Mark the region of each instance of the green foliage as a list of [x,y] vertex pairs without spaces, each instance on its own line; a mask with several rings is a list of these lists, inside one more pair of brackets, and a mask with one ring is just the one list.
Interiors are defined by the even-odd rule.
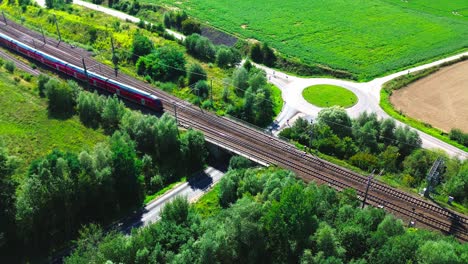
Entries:
[[352,123],[350,118],[344,109],[339,107],[330,107],[332,108],[327,108],[319,112],[317,119],[317,123],[320,125],[328,125],[331,129],[337,136],[341,137],[352,136]]
[[68,85],[63,83],[56,79],[52,78],[47,81],[44,85],[45,90],[45,94],[48,100],[49,105],[48,106],[49,113],[55,116],[63,116],[67,117],[73,113],[75,104],[76,104],[75,99],[75,91]]
[[97,128],[101,122],[101,113],[103,112],[103,108],[105,100],[104,97],[100,96],[96,93],[80,92],[77,101],[77,111],[79,115],[80,121],[85,125],[93,128]]
[[205,99],[208,97],[209,93],[209,86],[207,82],[202,80],[203,81],[198,81],[195,85],[193,92],[197,97],[201,99]]
[[185,11],[175,10],[171,11],[169,11],[165,13],[164,12],[163,20],[165,27],[170,28],[174,28],[180,31],[182,29],[182,25],[184,21],[188,19],[188,17]]
[[220,47],[217,49],[216,56],[216,63],[220,68],[224,68],[233,67],[241,61],[241,56],[239,52],[236,49],[224,47]]
[[[352,73],[355,78],[366,80],[416,64],[449,54],[466,48],[468,41],[465,37],[468,33],[466,10],[466,2],[462,0],[451,1],[450,4],[434,1],[429,2],[420,0],[405,2],[397,0],[379,1],[378,5],[373,2],[335,0],[326,2],[315,0],[300,1],[296,0],[284,2],[279,0],[254,2],[246,0],[238,1],[233,5],[229,0],[213,0],[173,1],[165,0],[161,2],[182,9],[201,21],[206,21],[215,27],[237,35],[244,39],[255,39],[263,43],[267,43],[290,61],[305,65],[309,68],[324,64],[327,68],[342,69]],[[451,13],[457,9],[462,15],[458,16]],[[298,8],[306,8],[309,12],[299,12]],[[148,2],[154,2],[154,0],[144,0]]]
[[229,170],[234,170],[245,169],[250,168],[254,166],[254,163],[248,159],[242,156],[232,156],[229,162]]
[[4,65],[5,69],[9,72],[12,73],[15,71],[16,67],[17,66],[13,63],[15,62],[10,61],[6,61]]
[[115,94],[112,98],[108,98],[103,104],[101,114],[102,126],[107,133],[111,134],[118,129],[122,118],[125,112],[125,105],[121,102]]
[[455,128],[450,131],[449,136],[450,139],[455,141],[465,146],[466,147],[468,147],[468,133],[464,133],[459,129],[458,129]]
[[45,89],[45,84],[49,81],[50,77],[46,75],[42,74],[41,73],[38,77],[38,89],[40,97],[45,97],[45,93],[46,87]]
[[205,145],[205,139],[203,133],[191,129],[184,133],[180,139],[181,143],[182,154],[184,158],[184,162],[187,172],[194,172],[199,170],[203,168],[206,159],[208,155],[208,152]]
[[[131,263],[148,258],[159,263],[342,263],[419,263],[432,263],[431,260],[438,260],[442,263],[464,263],[466,245],[427,231],[405,229],[401,222],[380,209],[371,208],[359,209],[359,203],[351,202],[348,195],[340,195],[326,186],[306,185],[294,179],[292,174],[283,170],[270,168],[266,169],[231,170],[222,179],[219,186],[202,198],[202,202],[196,205],[194,210],[183,198],[178,198],[163,209],[162,217],[159,222],[133,232],[131,236],[112,234],[102,237],[102,232],[92,226],[83,231],[74,253],[64,263],[86,263],[91,262],[102,263],[108,260],[115,262]],[[235,194],[226,209],[220,209],[215,195],[219,191],[220,204],[225,196],[220,192]],[[215,210],[206,212],[210,207]],[[198,212],[204,213],[202,218]]]
[[262,63],[263,61],[263,56],[262,49],[260,43],[257,42],[252,45],[250,49],[250,57],[252,60],[253,61],[257,63]]
[[16,194],[15,192],[17,183],[15,181],[12,177],[17,167],[17,158],[14,156],[10,156],[0,137],[0,252],[3,251],[5,245],[6,245],[15,238],[14,230],[15,222],[15,210]]
[[232,83],[234,87],[237,94],[244,94],[248,87],[249,87],[248,80],[249,77],[246,69],[242,67],[238,67],[240,68],[235,69],[233,74],[232,77]]
[[140,57],[137,61],[136,64],[138,74],[143,75],[149,75],[153,80],[158,81],[175,81],[181,76],[185,76],[185,68],[186,62],[182,52],[174,47],[168,46],[163,46],[165,47],[158,48],[152,53],[148,55]]
[[205,80],[206,82],[207,78],[207,74],[206,72],[200,64],[196,63],[190,65],[187,75],[188,81],[188,85],[190,86],[197,83],[198,81]]
[[187,48],[187,52],[195,57],[208,62],[212,62],[215,61],[216,55],[216,49],[213,43],[207,38],[195,33],[185,38],[185,47]]
[[138,33],[136,33],[133,37],[132,47],[131,50],[133,58],[133,61],[138,61],[139,57],[145,56],[151,53],[154,49],[154,45],[150,39],[146,36],[142,34]]
[[185,19],[181,24],[181,30],[183,34],[187,36],[195,33],[200,34],[201,34],[201,24],[192,19]]

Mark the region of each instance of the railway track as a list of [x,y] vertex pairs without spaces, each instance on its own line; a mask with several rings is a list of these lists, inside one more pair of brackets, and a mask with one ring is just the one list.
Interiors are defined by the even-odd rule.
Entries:
[[[89,70],[156,95],[160,97],[167,112],[174,115],[174,108],[177,108],[177,116],[181,125],[203,131],[208,140],[223,146],[240,151],[256,159],[269,164],[274,164],[293,171],[306,182],[313,181],[323,184],[327,184],[338,190],[349,188],[355,189],[360,197],[364,197],[364,192],[367,182],[367,178],[343,168],[296,149],[293,145],[256,129],[227,118],[217,116],[212,113],[204,111],[184,101],[155,88],[148,84],[121,73],[116,77],[113,69],[96,61],[91,57],[91,53],[47,37],[45,45],[42,40],[42,35],[25,28],[8,20],[8,26],[1,25],[0,31],[9,36],[30,46],[82,68],[82,58],[84,58]],[[372,206],[383,206],[387,210],[406,219],[416,220],[417,226],[421,225],[447,233],[452,234],[462,241],[468,241],[468,218],[420,198],[388,186],[376,181],[372,181],[367,201]]]

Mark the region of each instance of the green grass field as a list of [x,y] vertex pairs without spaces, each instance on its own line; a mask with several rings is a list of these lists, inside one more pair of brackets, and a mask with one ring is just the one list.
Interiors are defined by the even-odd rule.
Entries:
[[305,100],[310,103],[314,105],[319,107],[323,107],[340,106],[346,108],[350,107],[356,104],[358,100],[357,96],[352,92],[344,88],[338,86],[330,85],[315,85],[307,88],[303,90],[302,94]]
[[55,148],[62,150],[78,153],[83,150],[93,148],[95,144],[106,140],[106,136],[99,132],[85,127],[80,122],[76,116],[70,119],[64,120],[49,118],[46,99],[40,98],[37,94],[36,86],[34,77],[30,83],[23,80],[17,82],[13,80],[13,76],[1,68],[0,73],[0,138],[5,142],[10,154],[17,156],[21,159],[21,165],[19,169],[18,174],[24,173],[31,161],[47,154]]
[[[287,1],[277,0],[239,0],[234,2],[227,0],[182,0],[178,1],[168,0],[143,0],[147,2],[175,6],[184,9],[191,15],[206,23],[247,39],[251,38],[266,42],[279,51],[289,57],[295,57],[308,64],[321,64],[352,72],[361,80],[366,80],[419,63],[468,48],[468,4],[467,0],[438,1],[424,0],[404,2],[397,0],[358,0],[354,1],[338,0],[291,0]],[[451,10],[459,10],[460,15],[453,15]]]

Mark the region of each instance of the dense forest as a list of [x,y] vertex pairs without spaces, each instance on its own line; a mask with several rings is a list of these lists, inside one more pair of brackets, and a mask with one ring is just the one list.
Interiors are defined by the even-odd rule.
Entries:
[[[64,82],[41,74],[38,78],[38,93],[48,101],[49,118],[67,119],[77,114],[84,125],[100,130],[109,136],[108,140],[99,143],[90,151],[85,150],[76,153],[55,149],[48,154],[33,161],[24,176],[14,177],[18,162],[17,158],[9,154],[8,149],[0,143],[0,220],[0,250],[2,257],[11,257],[10,261],[24,260],[47,254],[51,250],[57,250],[76,237],[78,229],[84,224],[93,223],[107,224],[142,206],[144,197],[157,192],[170,184],[203,168],[207,154],[204,137],[201,132],[190,130],[179,132],[175,120],[165,114],[159,118],[130,110],[116,97],[106,97],[82,90],[74,81]],[[187,166],[180,166],[181,162]]]
[[98,226],[92,225],[81,230],[76,251],[65,262],[70,264],[85,263],[338,263],[466,263],[468,259],[468,246],[448,237],[432,232],[405,227],[405,223],[387,214],[383,210],[370,207],[362,209],[354,191],[350,190],[339,193],[326,186],[318,186],[312,183],[307,185],[300,180],[296,180],[291,172],[274,168],[264,169],[256,168],[244,169],[239,161],[237,166],[233,166],[220,183],[216,204],[220,204],[223,209],[207,217],[202,216],[199,211],[182,198],[177,199],[162,210],[162,218],[158,223],[133,231],[131,237],[117,233],[105,234]]
[[363,113],[355,119],[351,119],[343,108],[333,107],[321,111],[313,124],[305,119],[299,119],[290,127],[283,130],[280,135],[296,142],[312,150],[344,160],[349,164],[367,172],[382,170],[390,181],[404,186],[421,190],[427,186],[427,174],[435,160],[439,157],[443,159],[444,165],[441,169],[441,178],[433,184],[439,186],[435,189],[435,193],[445,198],[450,195],[460,204],[468,207],[468,162],[453,158],[442,152],[421,148],[421,140],[417,132],[406,127],[397,126],[392,119],[379,119],[376,114]]

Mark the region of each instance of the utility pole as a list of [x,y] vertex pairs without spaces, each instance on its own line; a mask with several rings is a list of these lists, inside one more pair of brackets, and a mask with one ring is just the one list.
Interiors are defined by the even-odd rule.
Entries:
[[7,23],[6,17],[3,10],[2,9],[2,14],[5,25],[9,25]]
[[[362,207],[360,208],[364,208],[367,198],[369,189],[373,178],[374,178],[374,176],[375,168],[371,173],[368,178],[365,194],[362,204]],[[378,176],[381,176],[383,174],[384,170],[381,170]]]
[[115,49],[113,40],[112,36],[110,36],[112,52],[112,61],[114,65],[115,74],[116,78],[118,74],[118,60],[116,55],[115,54]]
[[443,161],[439,156],[433,164],[427,176],[427,182],[428,182],[425,192],[424,190],[424,195],[427,199],[428,198],[430,197],[430,193],[432,192],[434,187],[440,182],[440,178],[441,174],[443,174],[440,169],[445,165],[443,165]]
[[56,17],[54,14],[54,21],[56,25],[56,28],[59,39],[59,41],[57,45],[58,47],[61,42],[62,41],[61,36],[59,29],[59,28]]
[[43,39],[44,46],[46,44],[46,40],[42,26],[40,27]]
[[210,92],[211,102],[213,102],[213,82],[211,79]]
[[[176,121],[177,126],[179,125],[177,113],[177,104],[174,100],[173,105],[174,109],[174,113]],[[177,127],[177,133],[179,139],[180,137],[180,133],[178,128]]]
[[367,198],[368,194],[368,190],[369,190],[372,179],[373,179],[374,173],[375,170],[374,169],[368,177],[365,193],[362,204],[362,207],[360,208],[364,208]]
[[87,71],[87,70],[84,59],[82,56],[82,62],[84,71],[86,78],[86,82],[89,88],[89,77]]

